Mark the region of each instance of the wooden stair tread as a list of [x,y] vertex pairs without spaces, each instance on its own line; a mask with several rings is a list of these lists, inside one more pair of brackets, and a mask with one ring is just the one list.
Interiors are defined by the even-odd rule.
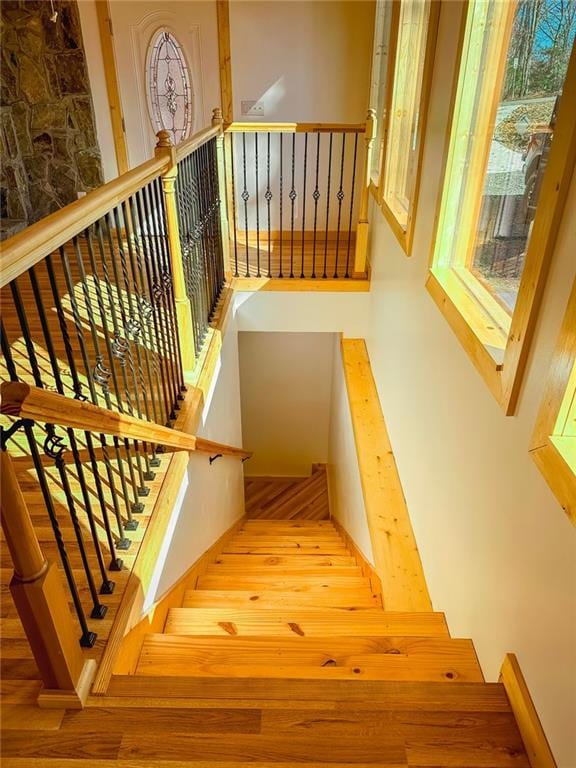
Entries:
[[233,566],[240,566],[247,569],[265,567],[287,567],[306,568],[310,566],[314,567],[357,566],[355,558],[350,555],[315,554],[311,555],[297,554],[293,555],[243,554],[231,554],[223,553],[216,558],[214,565]]
[[363,572],[359,566],[321,564],[316,566],[312,565],[300,566],[296,564],[263,565],[259,564],[250,565],[234,564],[213,564],[206,569],[206,575],[224,575],[234,579],[237,575],[247,577],[264,574],[269,572],[271,576],[281,577],[294,576],[304,580],[316,576],[322,576],[325,571],[332,575],[346,578],[361,577]]
[[350,612],[321,609],[300,609],[256,611],[249,609],[197,608],[171,608],[168,614],[165,632],[172,634],[209,635],[291,635],[324,637],[336,635],[431,636],[448,636],[444,615],[440,613],[386,613],[381,610],[372,609]]
[[279,592],[260,590],[187,590],[184,596],[182,607],[243,607],[257,610],[261,609],[295,607],[373,607],[381,605],[379,596],[371,592],[368,588],[360,589],[353,589],[341,588],[337,590],[326,590],[322,593],[312,592],[307,593]]
[[338,637],[334,638],[263,638],[219,637],[201,638],[163,634],[146,636],[136,673],[156,675],[160,674],[189,676],[228,675],[234,677],[289,677],[311,679],[354,679],[360,676],[366,679],[381,680],[420,680],[424,681],[445,680],[452,682],[481,682],[483,678],[471,641],[446,638],[413,637],[383,638]]
[[213,574],[199,576],[196,589],[218,589],[242,590],[258,588],[275,591],[311,592],[316,591],[322,592],[341,587],[372,589],[368,577],[334,575],[334,569],[325,568],[320,575],[293,575],[279,575],[277,571],[267,574],[250,574],[245,576],[235,573],[233,580],[228,574],[216,572]]

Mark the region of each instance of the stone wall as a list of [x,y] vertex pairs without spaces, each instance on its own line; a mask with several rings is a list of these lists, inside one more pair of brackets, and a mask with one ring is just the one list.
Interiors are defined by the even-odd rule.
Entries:
[[6,236],[76,199],[79,192],[87,191],[102,184],[102,171],[78,12],[75,0],[55,0],[54,6],[58,14],[56,22],[49,20],[53,10],[48,0],[1,0],[0,135],[2,159],[0,186],[0,214],[3,222],[1,235]]

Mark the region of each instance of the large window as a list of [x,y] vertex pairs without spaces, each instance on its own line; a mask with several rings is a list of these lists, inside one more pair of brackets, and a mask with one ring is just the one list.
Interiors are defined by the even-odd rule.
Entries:
[[538,420],[533,437],[531,454],[546,478],[550,486],[572,521],[576,525],[576,280],[572,291],[559,340],[556,348]]
[[371,106],[376,109],[378,130],[373,154],[372,181],[377,187],[374,191],[383,211],[406,253],[410,253],[412,240],[413,220],[418,198],[420,168],[439,10],[439,3],[435,0],[402,0],[392,3],[384,3],[382,8],[378,8],[373,66],[373,71],[376,75]]
[[149,48],[147,66],[147,86],[150,115],[155,133],[162,129],[170,131],[172,143],[177,144],[189,137],[192,129],[193,116],[192,111],[192,95],[189,71],[182,48],[172,33],[161,29],[152,39]]
[[377,117],[375,138],[371,161],[371,183],[378,188],[383,155],[384,141],[384,126],[387,105],[386,98],[388,90],[389,64],[393,52],[391,48],[391,34],[393,18],[394,3],[384,0],[377,0],[376,8],[371,87],[370,105],[376,112]]
[[476,0],[468,5],[444,183],[429,288],[507,412],[514,407],[530,327],[553,242],[574,161],[575,100],[562,97],[575,87],[574,61],[568,69],[576,31],[576,3],[557,0],[520,1]]

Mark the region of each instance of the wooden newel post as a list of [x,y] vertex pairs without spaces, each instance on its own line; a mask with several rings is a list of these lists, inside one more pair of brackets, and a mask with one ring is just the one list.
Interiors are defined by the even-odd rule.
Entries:
[[212,125],[215,127],[220,126],[220,132],[216,140],[218,183],[218,188],[220,203],[220,223],[223,254],[224,271],[227,281],[231,280],[230,263],[230,243],[228,209],[228,197],[226,185],[225,156],[224,144],[223,117],[222,111],[220,107],[213,109]]
[[376,113],[374,109],[369,109],[367,115],[365,135],[365,148],[363,170],[361,180],[362,186],[360,200],[359,215],[356,233],[355,263],[354,270],[356,274],[364,274],[366,270],[369,225],[368,220],[369,195],[371,171],[371,161],[372,149],[376,132]]
[[9,454],[0,450],[0,476],[2,492],[0,510],[3,531],[14,566],[14,574],[10,584],[10,590],[44,684],[38,698],[38,704],[43,707],[64,708],[83,708],[96,670],[96,661],[85,659],[79,645],[79,639],[68,604],[68,599],[56,564],[46,561],[39,544]]
[[168,157],[170,161],[168,169],[162,176],[162,180],[166,211],[167,227],[176,313],[177,324],[184,375],[185,380],[189,380],[194,368],[196,357],[190,301],[187,295],[182,256],[175,188],[178,171],[175,150],[168,131],[162,130],[157,133],[157,142],[155,150],[155,157]]

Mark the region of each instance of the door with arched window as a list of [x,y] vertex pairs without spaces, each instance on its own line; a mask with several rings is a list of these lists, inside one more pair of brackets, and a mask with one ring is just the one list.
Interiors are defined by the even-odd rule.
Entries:
[[174,143],[178,143],[210,124],[211,110],[220,103],[217,26],[215,3],[199,2],[187,0],[165,0],[161,5],[145,2],[133,3],[125,2],[111,3],[114,46],[130,168],[153,157],[157,131],[163,129],[168,130]]

